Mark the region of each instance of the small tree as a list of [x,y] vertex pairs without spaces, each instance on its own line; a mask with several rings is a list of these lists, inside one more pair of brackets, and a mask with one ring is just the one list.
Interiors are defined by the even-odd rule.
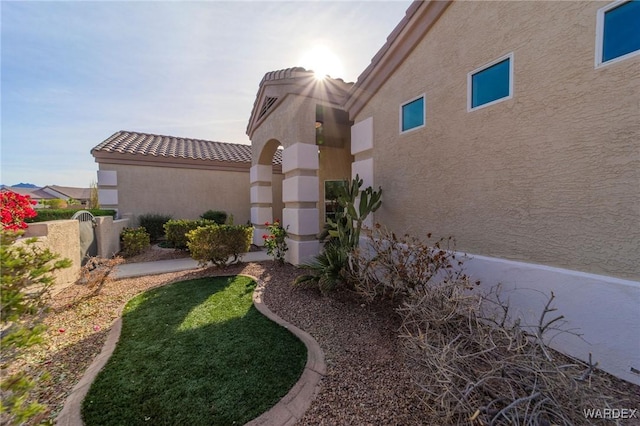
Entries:
[[99,209],[100,207],[99,203],[98,188],[97,183],[94,179],[90,184],[90,196],[89,203],[87,207],[90,209]]
[[[36,239],[28,239],[22,244],[15,243],[21,232],[1,229],[0,262],[2,273],[0,280],[0,322],[2,332],[0,358],[0,365],[2,369],[6,368],[28,347],[35,345],[41,341],[41,335],[45,328],[41,323],[42,316],[46,309],[46,297],[55,280],[51,272],[71,266],[70,259],[60,259],[58,255],[39,246]],[[43,412],[46,407],[36,402],[27,403],[30,390],[34,387],[37,379],[29,376],[24,370],[8,375],[3,373],[0,383],[0,424],[21,424]]]
[[67,207],[67,203],[65,200],[56,198],[54,199],[42,200],[42,202],[41,203],[49,209],[62,209]]

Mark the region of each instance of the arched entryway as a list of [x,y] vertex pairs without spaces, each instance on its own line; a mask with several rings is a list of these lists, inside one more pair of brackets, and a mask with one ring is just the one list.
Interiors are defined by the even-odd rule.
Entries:
[[[288,233],[286,261],[296,265],[309,261],[320,252],[320,244],[317,238],[324,219],[325,200],[324,181],[339,178],[349,178],[352,157],[349,151],[350,127],[346,113],[340,107],[340,103],[351,85],[340,80],[329,79],[321,82],[310,72],[299,67],[267,73],[263,79],[252,112],[247,130],[252,143],[251,192],[251,220],[256,229],[254,236],[254,244],[263,245],[262,235],[266,233],[265,223],[280,218]],[[278,209],[276,195],[280,189],[273,172],[273,159],[281,153],[282,163],[281,200],[283,205],[281,217],[276,216]]]
[[315,144],[295,143],[282,148],[282,169],[283,177],[280,190],[274,178],[272,160],[281,142],[275,139],[270,139],[263,147],[257,161],[251,168],[251,219],[256,230],[254,234],[254,243],[262,246],[262,236],[266,231],[265,223],[276,219],[274,212],[278,212],[278,200],[274,198],[274,194],[280,193],[283,206],[281,220],[288,233],[287,244],[289,249],[285,259],[292,264],[301,264],[319,253],[319,243],[317,239],[320,218],[318,206],[319,196],[319,182],[317,174],[319,166],[318,157],[318,149]]
[[266,233],[266,222],[272,223],[274,220],[282,218],[282,212],[284,205],[282,199],[282,184],[283,176],[281,168],[282,160],[282,144],[276,139],[270,139],[262,148],[257,161],[255,161],[250,170],[250,178],[251,222],[255,228],[253,244],[260,246],[263,245],[262,235]]

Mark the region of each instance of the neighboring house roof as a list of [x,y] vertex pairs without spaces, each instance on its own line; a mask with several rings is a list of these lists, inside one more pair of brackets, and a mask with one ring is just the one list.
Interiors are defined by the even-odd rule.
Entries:
[[328,77],[321,80],[317,79],[314,72],[301,67],[294,67],[266,73],[260,83],[258,93],[255,100],[246,130],[247,135],[251,138],[254,131],[271,112],[284,100],[287,95],[292,94],[314,98],[326,103],[338,106],[342,105],[353,83],[348,83],[341,79],[336,79]]
[[21,195],[25,196],[29,196],[35,200],[57,198],[46,192],[40,187],[31,188],[21,187],[14,187],[3,185],[1,189],[4,190],[8,190]]
[[353,119],[376,93],[391,75],[409,55],[448,7],[452,1],[430,1],[416,0],[410,5],[402,19],[387,38],[386,42],[372,59],[371,63],[360,75],[350,91],[343,106],[349,113],[350,118]]
[[42,188],[43,191],[48,193],[57,198],[66,199],[71,198],[77,200],[89,200],[91,197],[91,189],[89,188],[67,187],[55,185],[50,185]]
[[4,185],[0,188],[3,190],[9,190],[22,195],[28,195],[34,200],[63,199],[67,199],[72,198],[80,201],[90,199],[91,188],[66,187],[55,185],[51,185],[43,187],[28,188],[22,187],[11,187]]
[[[97,162],[106,163],[128,164],[151,165],[193,168],[220,169],[242,169],[251,167],[251,145],[227,143],[204,140],[126,131],[119,131],[114,134],[95,147],[91,151]],[[273,159],[274,165],[281,165],[281,152],[277,152]]]

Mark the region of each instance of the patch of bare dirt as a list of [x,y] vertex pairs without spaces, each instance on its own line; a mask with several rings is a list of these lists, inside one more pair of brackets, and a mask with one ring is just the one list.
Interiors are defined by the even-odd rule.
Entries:
[[184,250],[179,250],[171,248],[163,248],[158,246],[158,244],[153,244],[143,253],[133,256],[124,259],[124,263],[137,263],[184,258],[189,257],[189,252]]

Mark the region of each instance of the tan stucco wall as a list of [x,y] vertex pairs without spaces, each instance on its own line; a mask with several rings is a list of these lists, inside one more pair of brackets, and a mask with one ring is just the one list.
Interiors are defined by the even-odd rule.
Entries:
[[[263,150],[266,144],[272,140],[277,140],[284,149],[298,142],[315,144],[315,117],[317,100],[301,96],[289,95],[284,98],[282,102],[278,104],[255,131],[252,138],[252,164],[258,164]],[[265,162],[260,162],[262,164],[268,164]]]
[[101,217],[96,217],[96,226],[95,230],[98,253],[98,257],[111,258],[121,250],[120,239],[120,235],[123,229],[130,226],[130,219],[123,219],[113,220],[113,218],[109,216],[103,216]]
[[[267,158],[263,152],[266,145],[275,146],[275,141],[284,148],[300,142],[315,144],[315,115],[317,100],[298,96],[286,96],[282,103],[277,106],[254,132],[252,142],[252,164],[266,164],[272,161],[272,157]],[[282,195],[282,181],[285,175],[272,173],[272,194],[273,198],[272,209],[273,219],[281,219],[284,206]],[[273,95],[285,96],[283,94],[273,93]]]
[[52,252],[59,255],[61,259],[67,258],[72,261],[71,267],[59,270],[54,272],[55,282],[55,291],[74,283],[78,279],[81,267],[81,258],[79,238],[79,225],[77,220],[56,220],[29,224],[28,228],[24,235],[26,238],[37,237],[39,246],[44,249],[48,249]]
[[282,213],[284,206],[282,195],[282,182],[284,176],[280,173],[272,173],[272,198],[273,196],[272,208],[273,216],[274,220],[282,218]]
[[[594,68],[596,11],[604,2],[454,2],[403,64],[355,118],[355,122],[374,116],[374,181],[384,189],[384,202],[374,218],[397,231],[457,237],[458,249],[476,254],[506,258],[625,278],[640,279],[640,71],[640,56],[598,69]],[[510,52],[514,53],[514,98],[483,109],[467,113],[467,73]],[[399,104],[426,92],[427,124],[423,129],[399,136]]]
[[[316,99],[295,95],[288,95],[270,114],[254,132],[252,142],[253,164],[257,164],[266,145],[277,141],[284,149],[298,142],[315,144],[315,123],[316,105],[324,103]],[[350,179],[350,169],[353,158],[350,154],[350,149],[348,128],[345,128],[345,144],[344,148],[326,147],[320,147],[319,164],[320,168],[318,172],[320,201],[318,205],[320,212],[320,228],[324,223],[324,181],[330,179]],[[273,218],[281,218],[284,205],[282,201],[282,175],[274,175],[272,184],[273,192]],[[263,164],[271,159],[264,158]]]
[[225,171],[168,167],[123,165],[99,163],[100,170],[113,170],[117,172],[117,187],[108,187],[109,189],[118,188],[118,209],[121,216],[126,217],[130,215],[133,219],[133,225],[137,225],[137,217],[142,214],[154,213],[171,215],[176,219],[195,219],[208,210],[222,210],[233,215],[235,224],[244,224],[250,219],[249,171]]

